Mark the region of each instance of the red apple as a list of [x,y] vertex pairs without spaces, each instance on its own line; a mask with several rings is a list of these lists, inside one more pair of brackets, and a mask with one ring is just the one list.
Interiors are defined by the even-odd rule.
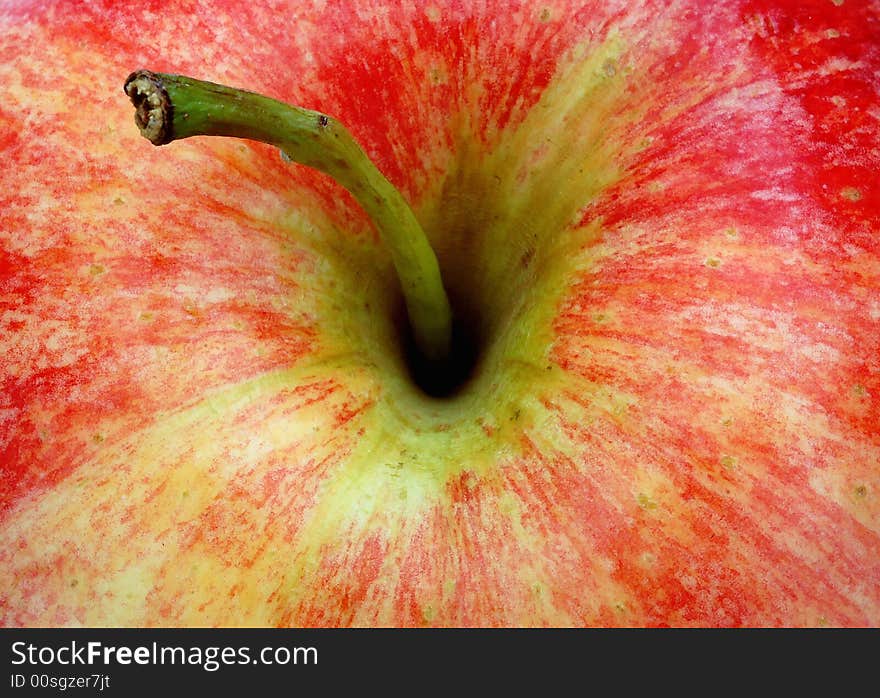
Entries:
[[[4,2],[0,9],[0,382],[0,621],[4,625],[759,626],[880,626],[880,8],[875,1],[609,2],[192,2],[157,3]],[[153,149],[139,134],[121,84],[137,67],[179,73],[245,88],[337,117],[410,203],[435,249],[456,316],[475,341],[473,373],[426,396],[407,367],[399,284],[369,217],[333,179],[283,160],[275,148],[238,139],[194,138]]]

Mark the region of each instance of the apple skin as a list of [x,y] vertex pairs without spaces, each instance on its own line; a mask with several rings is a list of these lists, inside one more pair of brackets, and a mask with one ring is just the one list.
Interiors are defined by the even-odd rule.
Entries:
[[[876,626],[880,624],[880,10],[877,2],[509,2],[181,2],[4,2],[0,13],[0,434],[0,623],[7,626]],[[435,246],[453,300],[478,333],[484,350],[472,380],[454,397],[430,400],[411,385],[398,348],[399,295],[386,252],[353,199],[322,174],[285,163],[268,146],[230,139],[193,139],[155,149],[139,136],[121,86],[127,73],[142,66],[243,87],[339,117],[413,206]]]

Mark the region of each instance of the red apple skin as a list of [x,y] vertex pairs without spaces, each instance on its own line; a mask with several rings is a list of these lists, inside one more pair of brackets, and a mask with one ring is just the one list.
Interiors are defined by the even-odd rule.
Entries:
[[[0,621],[4,625],[269,626],[878,626],[880,617],[880,3],[849,0],[781,2],[308,2],[5,2],[0,8],[0,571]],[[489,348],[470,392],[439,405],[407,393],[388,320],[396,286],[369,222],[347,194],[325,176],[284,163],[271,148],[235,140],[195,139],[155,149],[139,136],[121,86],[130,71],[143,67],[233,84],[334,115],[347,125],[424,221],[452,290],[481,308]]]

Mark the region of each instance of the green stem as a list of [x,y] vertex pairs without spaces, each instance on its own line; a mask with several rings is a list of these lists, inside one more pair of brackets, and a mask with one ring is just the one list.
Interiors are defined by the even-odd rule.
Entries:
[[324,114],[289,105],[261,95],[187,77],[138,70],[127,78],[124,89],[136,108],[136,122],[142,134],[155,145],[163,145],[179,139],[202,135],[239,137],[263,142],[276,146],[291,160],[317,169],[331,176],[351,193],[372,219],[389,250],[400,281],[415,341],[425,356],[434,361],[446,359],[450,349],[452,326],[451,308],[441,279],[436,257],[421,226],[400,193],[379,171],[343,126]]

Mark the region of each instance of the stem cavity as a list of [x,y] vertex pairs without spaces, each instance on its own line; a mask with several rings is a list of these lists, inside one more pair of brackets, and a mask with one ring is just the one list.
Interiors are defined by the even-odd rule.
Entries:
[[327,115],[297,107],[254,93],[187,77],[140,70],[130,75],[123,88],[136,108],[135,121],[142,135],[155,145],[164,145],[180,139],[201,135],[245,138],[275,145],[290,160],[319,170],[331,176],[351,193],[371,218],[389,250],[400,281],[414,338],[419,350],[429,362],[443,362],[449,357],[452,331],[452,314],[435,255],[424,232],[407,203],[393,185],[383,176],[345,128]]

